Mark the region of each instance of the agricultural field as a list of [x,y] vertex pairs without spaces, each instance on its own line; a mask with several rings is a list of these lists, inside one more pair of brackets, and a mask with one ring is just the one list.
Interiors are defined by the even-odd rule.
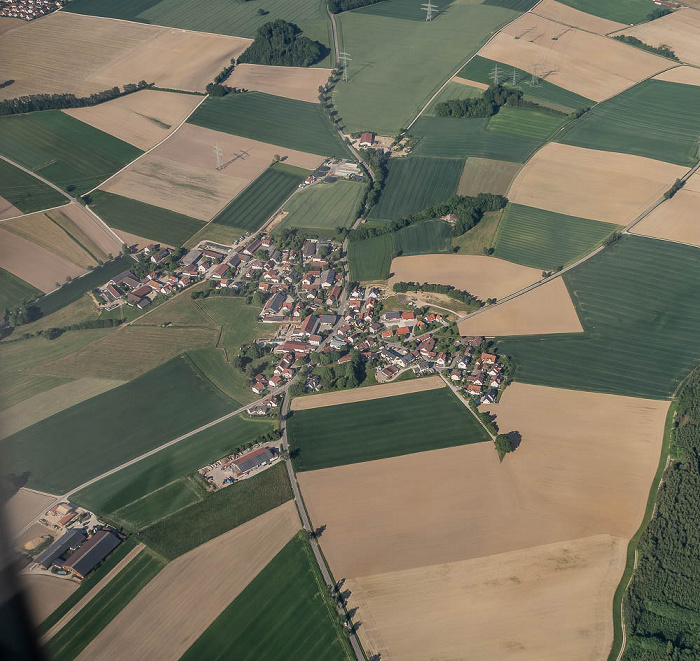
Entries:
[[[86,658],[105,660],[125,656],[133,658],[180,658],[186,651],[207,629],[219,615],[251,582],[279,552],[299,530],[300,522],[294,502],[288,502],[222,535],[170,562],[156,578],[126,606],[105,630],[92,643],[85,651]],[[267,622],[268,628],[274,623]]]
[[529,138],[488,129],[491,120],[483,118],[475,118],[471,119],[438,117],[421,117],[411,129],[412,134],[421,138],[414,151],[413,159],[419,156],[463,159],[468,156],[523,163],[545,140]]
[[628,24],[645,22],[649,14],[657,6],[650,0],[558,0],[564,4],[587,13],[610,20]]
[[[123,386],[92,398],[43,420],[9,437],[5,442],[11,457],[10,463],[17,474],[30,470],[28,486],[49,492],[62,493],[103,472],[233,410],[236,405],[201,375],[187,357],[178,357]],[[152,401],[158,401],[160,415],[153,416]],[[76,455],[81,455],[81,462],[73,461]],[[55,451],[47,452],[49,445]]]
[[91,107],[69,109],[64,112],[79,120],[130,144],[142,150],[150,149],[171,134],[203,100],[199,95],[178,93],[146,89]]
[[[574,9],[576,3],[567,3],[554,0],[541,0],[534,10],[535,14],[563,24],[604,35],[625,27],[628,22],[622,23],[610,20],[588,13],[591,3],[587,1],[585,10]],[[648,8],[650,3],[642,0]],[[629,1],[624,3],[629,6]],[[648,14],[652,9],[647,9]],[[620,1],[617,5],[623,5]]]
[[9,163],[0,158],[0,193],[3,211],[0,218],[7,218],[24,213],[30,213],[64,204],[69,201],[61,193]]
[[498,113],[489,120],[488,125],[489,131],[517,137],[547,142],[567,121],[566,117],[543,111],[506,107],[501,108]]
[[166,565],[163,559],[146,548],[132,560],[71,619],[65,626],[48,641],[46,648],[52,659],[59,661],[69,661],[77,656],[114,618]]
[[202,229],[185,242],[184,247],[191,248],[195,247],[201,241],[206,240],[227,245],[234,243],[245,233],[242,230],[235,228],[210,222],[202,227]]
[[280,163],[275,163],[264,171],[231,202],[213,218],[213,223],[248,231],[255,231],[264,225],[285,200],[291,195],[310,173],[310,171]]
[[590,99],[558,86],[547,80],[539,80],[536,85],[532,85],[532,74],[513,65],[507,65],[503,62],[476,55],[458,73],[458,78],[471,80],[487,85],[493,81],[493,77],[498,69],[498,81],[506,87],[513,87],[522,91],[525,98],[545,106],[549,106],[559,110],[571,112],[581,108],[590,107],[594,102]]
[[35,621],[39,621],[45,617],[65,600],[71,597],[77,591],[78,585],[70,581],[61,580],[58,576],[37,574],[35,575],[25,575],[18,578],[24,590],[28,603],[28,607]]
[[361,241],[351,241],[348,246],[348,260],[351,279],[355,281],[366,281],[381,280],[388,277],[392,260],[394,256],[394,243],[392,234],[389,233]]
[[[227,395],[242,405],[250,403],[258,397],[252,391],[245,373],[234,368],[228,360],[226,351],[220,347],[206,347],[188,351],[189,356],[198,368],[213,384]],[[237,346],[231,350],[236,351]]]
[[263,659],[284,661],[291,658],[310,661],[350,659],[355,658],[338,620],[334,603],[330,598],[308,543],[302,533],[298,533],[256,577],[249,585],[219,616],[182,657],[184,661],[221,656],[234,656],[238,659]]
[[288,149],[327,156],[347,156],[347,149],[319,105],[258,92],[250,92],[242,94],[230,94],[223,98],[208,98],[187,121],[191,124],[267,143]]
[[484,248],[488,249],[492,247],[500,220],[502,216],[502,211],[497,212],[486,212],[480,222],[473,228],[460,236],[452,238],[452,246],[455,251],[465,255],[484,255]]
[[621,229],[619,225],[575,217],[511,203],[509,203],[504,211],[496,236],[494,256],[503,259],[528,266],[550,270],[567,265],[591,251],[615,231]]
[[[625,236],[612,246],[564,276],[586,333],[582,337],[561,338],[505,339],[500,344],[500,350],[512,357],[517,365],[516,378],[523,382],[644,397],[669,398],[700,357],[700,314],[695,304],[700,278],[696,248],[634,236]],[[674,351],[653,351],[671,345]],[[670,262],[676,266],[668,270]]]
[[622,225],[627,225],[663,196],[677,178],[684,176],[688,168],[639,156],[606,151],[588,149],[557,143],[547,143],[522,169],[511,185],[508,195],[510,202],[563,214]]
[[517,67],[570,91],[596,101],[602,101],[669,67],[669,60],[605,37],[562,25],[528,12],[507,26],[479,51],[479,55],[505,64],[507,74],[510,67]]
[[378,204],[372,208],[368,216],[370,219],[389,220],[397,220],[418,212],[432,205],[443,202],[455,193],[463,169],[464,161],[458,158],[436,158],[413,156],[405,158],[390,159],[389,172],[385,186]]
[[[465,3],[454,3],[427,24],[419,5],[409,0],[392,0],[335,16],[339,32],[340,49],[351,54],[353,59],[349,66],[349,82],[338,82],[333,94],[333,101],[348,132],[373,131],[383,135],[395,135],[412,120],[436,92],[493,33],[517,15],[511,8]],[[411,49],[401,46],[411,43]]]
[[0,117],[0,153],[64,189],[80,194],[92,188],[141,154],[141,150],[110,135],[81,122],[60,111],[50,111]]
[[325,85],[331,73],[331,69],[262,65],[242,63],[237,65],[232,74],[227,81],[228,85],[240,89],[251,90],[311,103],[318,103],[318,88]]
[[[111,475],[78,492],[74,497],[75,502],[103,516],[109,516],[162,491],[171,484],[181,485],[183,480],[201,467],[218,459],[273,428],[272,422],[251,420],[238,415],[216,424]],[[150,518],[156,521],[158,512],[151,511]]]
[[457,190],[458,195],[477,195],[481,193],[488,193],[506,195],[511,183],[519,171],[521,166],[517,163],[472,157],[468,157],[465,163]]
[[482,426],[450,390],[445,388],[368,401],[344,404],[294,412],[289,421],[290,454],[296,471],[307,471],[379,459],[468,443],[476,443],[488,440],[488,436]]
[[492,337],[573,333],[582,333],[583,329],[570,295],[562,278],[557,278],[552,281],[499,305],[487,309],[459,323],[458,327],[461,334],[465,336],[479,336]]
[[566,127],[557,137],[557,141],[576,146],[639,155],[689,167],[696,164],[700,155],[698,141],[700,134],[700,87],[658,80],[648,80],[597,106],[575,122]]
[[42,293],[40,290],[26,282],[4,269],[0,268],[0,310],[4,311],[15,307],[25,300],[33,299]]
[[284,205],[283,209],[287,213],[279,228],[299,228],[313,232],[333,232],[340,228],[350,228],[358,216],[358,207],[364,195],[366,188],[366,183],[360,182],[341,180],[331,184],[320,183],[300,192],[292,198]]
[[112,228],[171,246],[180,246],[202,228],[202,223],[194,218],[123,196],[101,190],[95,190],[90,195],[90,208],[106,223]]
[[678,66],[663,72],[654,77],[653,80],[659,80],[689,85],[700,86],[700,69],[688,66]]
[[250,343],[259,338],[271,337],[274,333],[274,326],[257,321],[260,311],[260,307],[246,304],[244,299],[235,297],[220,297],[212,296],[200,301],[201,307],[206,314],[217,323],[222,325],[218,346],[229,352],[235,352],[244,344]]

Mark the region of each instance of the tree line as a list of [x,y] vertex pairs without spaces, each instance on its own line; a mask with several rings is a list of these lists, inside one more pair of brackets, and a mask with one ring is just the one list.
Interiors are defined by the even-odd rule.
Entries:
[[308,67],[323,59],[329,53],[329,49],[323,44],[303,36],[300,28],[296,25],[278,18],[259,27],[253,42],[239,57],[238,63],[246,63],[285,66]]
[[615,39],[622,42],[648,52],[665,57],[674,61],[681,62],[674,52],[668,45],[664,44],[657,47],[647,44],[636,37],[625,35],[619,35],[612,37]]
[[329,0],[328,5],[329,11],[334,14],[337,14],[345,11],[349,11],[363,7],[375,4],[384,0]]

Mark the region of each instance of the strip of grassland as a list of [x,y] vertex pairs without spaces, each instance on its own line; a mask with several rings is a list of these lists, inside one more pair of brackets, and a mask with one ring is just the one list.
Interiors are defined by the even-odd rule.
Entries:
[[21,212],[30,213],[64,204],[68,202],[67,198],[57,191],[38,179],[5,161],[0,159],[0,196],[18,208]]
[[500,133],[516,137],[546,142],[568,121],[566,117],[546,111],[504,106],[500,108],[498,113],[489,119],[488,126],[488,131]]
[[186,661],[215,657],[233,657],[237,659],[254,661],[260,659],[285,661],[292,658],[301,661],[334,661],[355,659],[314,559],[308,542],[300,531],[248,586],[218,617],[181,658]]
[[108,225],[116,229],[172,246],[179,247],[189,238],[202,229],[204,223],[191,217],[152,205],[119,195],[95,189],[90,195],[90,206]]
[[602,18],[627,24],[631,24],[645,22],[648,16],[657,6],[650,0],[559,0],[564,4],[584,12],[598,16]]
[[498,226],[502,216],[502,211],[485,213],[482,219],[477,225],[467,232],[458,237],[453,237],[452,242],[452,246],[461,254],[485,255],[485,251],[493,247]]
[[13,308],[19,305],[24,301],[32,299],[42,294],[42,292],[23,280],[4,269],[0,268],[0,309],[4,314],[4,310]]

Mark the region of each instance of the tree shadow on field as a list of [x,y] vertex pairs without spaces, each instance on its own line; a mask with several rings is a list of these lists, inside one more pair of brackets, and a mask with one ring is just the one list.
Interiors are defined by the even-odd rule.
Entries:
[[520,432],[516,430],[517,431],[511,431],[506,434],[510,439],[512,445],[513,451],[517,450],[520,445],[521,445],[522,441],[522,436]]

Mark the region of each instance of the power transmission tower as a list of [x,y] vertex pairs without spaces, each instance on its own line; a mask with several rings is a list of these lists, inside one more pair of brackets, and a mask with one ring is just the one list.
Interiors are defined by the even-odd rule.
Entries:
[[531,81],[531,85],[535,86],[539,85],[539,80],[540,82],[539,75],[540,65],[535,64],[533,69]]
[[348,71],[348,64],[352,59],[350,55],[344,52],[340,52],[338,56],[339,60],[342,62],[343,68],[343,80],[347,82],[349,80]]
[[213,150],[216,156],[216,163],[217,161],[216,170],[222,170],[224,166],[223,160],[224,150],[217,145],[213,146]]
[[433,12],[437,13],[438,7],[437,5],[432,4],[430,0],[425,4],[421,4],[421,9],[426,12],[426,21],[432,21],[433,16]]
[[501,76],[501,72],[497,63],[496,63],[494,67],[489,74],[489,76],[492,80],[494,85],[498,85],[500,81]]
[[517,84],[518,79],[517,76],[517,69],[513,67],[512,82],[513,86],[515,87]]

